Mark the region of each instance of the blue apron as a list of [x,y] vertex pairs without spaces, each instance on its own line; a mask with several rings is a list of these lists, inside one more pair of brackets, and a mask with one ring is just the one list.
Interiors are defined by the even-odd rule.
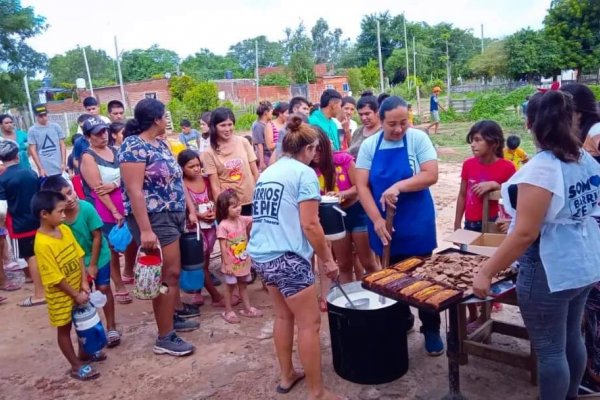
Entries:
[[[418,255],[431,253],[437,247],[436,236],[435,214],[433,200],[428,188],[420,191],[400,194],[396,206],[396,214],[394,218],[390,256],[407,255]],[[381,133],[374,154],[369,177],[369,183],[373,197],[382,217],[385,218],[385,214],[381,208],[380,199],[385,190],[397,182],[412,177],[414,174],[409,161],[406,133],[403,138],[403,147],[387,149],[379,149],[385,134]],[[375,234],[373,222],[369,220],[368,229],[370,245],[374,252],[381,257],[383,250],[381,239]]]

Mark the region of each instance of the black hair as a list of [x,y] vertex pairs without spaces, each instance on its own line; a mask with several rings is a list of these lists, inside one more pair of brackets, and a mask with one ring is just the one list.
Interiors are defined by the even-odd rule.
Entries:
[[124,111],[124,105],[121,101],[117,100],[112,100],[108,102],[107,107],[107,112],[110,114],[114,108],[122,108]]
[[347,104],[351,104],[355,106],[355,108],[357,104],[355,99],[351,96],[346,96],[342,98],[342,107],[346,105]]
[[88,119],[94,117],[90,114],[81,114],[77,119],[77,123],[80,124],[82,123]]
[[600,112],[598,108],[594,94],[589,87],[583,84],[575,83],[562,86],[560,90],[569,93],[573,96],[575,111],[581,114],[579,125],[578,139],[582,142],[584,142],[591,127],[600,121]]
[[325,189],[327,192],[334,191],[336,180],[336,173],[331,142],[331,141],[323,129],[317,125],[309,125],[318,135],[319,147],[320,149],[319,164],[312,160],[309,166],[318,168],[324,179]]
[[7,162],[15,160],[18,156],[19,150],[17,143],[11,140],[3,140],[0,144],[1,151],[0,160],[2,163]]
[[573,116],[575,108],[572,97],[569,93],[560,91],[548,91],[541,96],[538,109],[532,127],[532,131],[535,137],[538,147],[542,150],[550,151],[557,158],[565,163],[578,161],[580,157],[580,149],[581,143],[573,132]]
[[259,119],[267,112],[272,109],[272,104],[268,101],[260,101],[258,106],[256,110],[256,113],[259,118]]
[[470,144],[476,134],[480,134],[483,139],[494,151],[495,155],[499,158],[503,158],[504,138],[502,128],[495,121],[489,120],[481,120],[474,124],[469,131],[466,138],[466,142]]
[[10,122],[14,122],[14,120],[12,116],[8,114],[1,114],[0,117],[0,124],[2,124],[6,118],[8,118],[12,121]]
[[279,115],[284,114],[287,110],[288,112],[289,104],[286,102],[278,102],[274,104],[273,111],[273,116],[277,118]]
[[520,146],[521,142],[521,140],[519,136],[512,134],[514,135],[509,135],[507,139],[506,140],[506,146],[511,150],[515,150]]
[[121,122],[114,122],[110,124],[109,125],[108,130],[109,134],[108,139],[108,145],[112,147],[115,143],[115,138],[113,138],[113,135],[115,135],[119,132],[125,128],[125,124]]
[[361,93],[361,97],[374,96],[374,94],[372,90],[366,90]]
[[222,221],[228,218],[229,214],[229,208],[232,204],[232,202],[240,202],[239,198],[235,191],[231,189],[227,189],[220,193],[216,200],[215,208],[217,221]]
[[134,118],[127,121],[124,134],[124,137],[128,137],[134,135],[138,135],[152,127],[156,120],[162,118],[165,113],[165,107],[163,103],[155,99],[146,98],[138,102],[134,110]]
[[391,97],[390,94],[383,92],[385,93],[381,93],[377,98],[378,105],[381,106],[384,101],[388,98]]
[[212,112],[209,127],[210,143],[212,148],[217,152],[219,151],[218,144],[218,135],[216,126],[221,123],[225,121],[230,120],[235,124],[235,116],[231,109],[224,107],[219,107]]
[[324,108],[328,106],[332,100],[342,100],[342,97],[340,93],[334,89],[326,89],[322,94],[320,98],[320,108]]
[[383,102],[379,104],[379,116],[382,122],[385,120],[385,113],[400,107],[407,107],[407,102],[403,98],[396,96],[388,96]]
[[196,151],[189,149],[187,149],[180,152],[177,157],[177,161],[182,170],[183,170],[186,164],[190,161],[194,159],[198,159],[200,162],[200,158],[199,155]]
[[290,101],[288,109],[288,111],[290,114],[294,113],[294,108],[303,103],[307,105],[307,107],[310,103],[307,99],[303,97],[297,96],[298,97],[293,97]]
[[59,192],[55,191],[47,190],[42,190],[34,194],[31,201],[31,209],[32,213],[36,218],[40,218],[42,211],[49,213],[53,212],[59,202],[63,202],[67,200],[64,195]]
[[535,121],[535,117],[538,110],[542,95],[541,91],[531,96],[528,102],[526,114],[527,120],[527,126],[530,130]]
[[180,123],[180,127],[191,127],[191,122],[187,119],[182,119]]
[[212,113],[209,111],[205,112],[204,112],[200,115],[199,120],[203,121],[204,122],[208,125],[209,125]]
[[60,175],[54,175],[46,178],[43,182],[41,186],[41,190],[60,192],[63,188],[68,187],[70,188],[71,186],[67,180]]
[[98,106],[98,102],[96,98],[91,96],[88,96],[90,97],[86,97],[83,101],[83,105],[85,109],[86,108],[92,106]]
[[379,107],[379,103],[377,97],[374,96],[371,91],[366,91],[364,92],[363,92],[357,103],[357,110],[363,109],[363,108],[367,107],[373,111],[373,112],[377,113]]

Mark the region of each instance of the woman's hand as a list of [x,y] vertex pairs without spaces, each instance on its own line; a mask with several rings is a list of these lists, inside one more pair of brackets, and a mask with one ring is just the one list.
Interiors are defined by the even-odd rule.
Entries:
[[190,225],[194,226],[198,224],[198,218],[196,214],[192,212],[188,214],[188,221]]
[[511,221],[509,220],[497,220],[495,223],[496,227],[500,233],[507,234],[510,224]]
[[197,213],[197,217],[201,220],[205,222],[209,222],[210,223],[214,221],[215,219],[215,212],[213,211],[208,211],[201,213]]
[[99,196],[103,196],[104,195],[109,194],[116,189],[116,188],[115,184],[111,182],[112,183],[104,183],[94,188],[95,193]]
[[124,221],[125,220],[123,215],[119,212],[115,210],[112,214],[113,218],[115,219],[118,226],[121,227]]
[[143,250],[144,249],[150,250],[155,249],[158,247],[158,239],[154,232],[151,230],[148,231],[142,231],[140,235],[141,246]]
[[476,184],[472,186],[472,189],[473,193],[480,197],[487,193],[497,189],[498,184],[495,182],[489,181],[487,182],[481,182]]
[[328,260],[330,261],[325,261],[323,265],[325,274],[327,277],[333,280],[334,279],[338,276],[338,272],[339,272],[337,263],[333,260]]
[[342,191],[338,192],[332,191],[326,193],[326,196],[331,196],[336,197],[339,199],[340,203],[343,203],[345,199],[345,197]]
[[398,198],[400,191],[395,183],[385,191],[382,195],[380,199],[380,203],[382,207],[383,211],[385,211],[387,205],[388,206],[395,209]]
[[382,218],[379,218],[374,224],[374,230],[375,232],[382,242],[383,246],[387,246],[389,242],[390,242],[392,238],[391,236],[391,232],[388,232],[386,225],[386,220]]
[[485,273],[484,268],[482,268],[477,274],[474,279],[473,284],[473,293],[478,297],[482,299],[486,298],[490,295],[490,291],[491,283],[492,278]]

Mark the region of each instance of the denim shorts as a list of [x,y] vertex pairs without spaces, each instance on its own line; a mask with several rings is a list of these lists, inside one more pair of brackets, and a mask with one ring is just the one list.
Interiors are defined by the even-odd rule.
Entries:
[[346,230],[351,233],[357,232],[367,232],[368,220],[368,216],[366,212],[359,201],[358,201],[352,205],[344,210],[347,214],[344,218],[344,222]]
[[98,268],[97,276],[96,277],[93,281],[94,281],[96,287],[105,286],[109,286],[110,284],[110,263]]
[[[165,211],[161,212],[148,214],[149,219],[152,230],[157,237],[162,248],[174,242],[179,239],[184,231],[186,216],[185,212],[174,212]],[[133,238],[137,244],[141,244],[141,232],[133,214],[132,215],[127,216],[127,223]]]
[[260,263],[253,261],[252,266],[255,270],[263,282],[268,286],[276,287],[285,298],[290,297],[313,285],[314,283],[314,276],[311,263],[302,257],[292,252],[288,252],[270,262]]

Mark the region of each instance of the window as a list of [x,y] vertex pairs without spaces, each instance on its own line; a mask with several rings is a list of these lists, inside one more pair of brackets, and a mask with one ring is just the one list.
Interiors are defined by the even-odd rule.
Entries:
[[347,92],[350,91],[350,88],[348,83],[343,83],[343,91]]
[[145,94],[145,98],[150,99],[157,99],[157,93],[155,92],[146,92]]

